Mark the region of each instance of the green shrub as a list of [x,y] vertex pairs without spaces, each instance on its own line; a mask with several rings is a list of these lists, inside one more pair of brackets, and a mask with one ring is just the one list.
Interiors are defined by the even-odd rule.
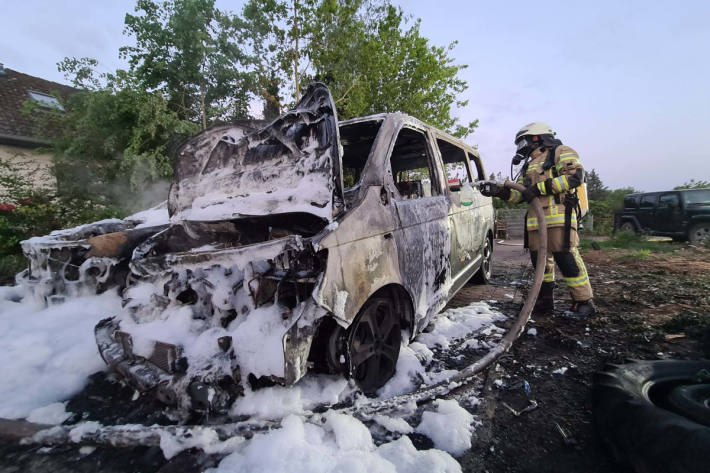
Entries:
[[90,200],[67,197],[57,197],[53,190],[34,187],[27,177],[32,171],[31,164],[19,164],[0,159],[0,258],[4,258],[3,268],[5,272],[17,267],[17,258],[22,256],[20,242],[31,237],[49,234],[53,230],[71,227],[107,218],[121,217],[125,212],[114,207],[100,204]]
[[0,285],[10,285],[14,283],[15,275],[27,267],[27,261],[22,254],[13,254],[11,255],[6,255],[0,256]]
[[54,199],[50,194],[33,193],[34,194],[13,204],[0,204],[0,256],[12,255],[21,253],[19,242],[33,236],[45,235],[56,229],[66,228],[106,218],[120,217],[121,213],[118,209],[104,207],[86,201]]
[[632,258],[639,259],[648,259],[652,255],[652,251],[648,249],[641,249],[643,250],[638,250],[634,251],[631,255]]

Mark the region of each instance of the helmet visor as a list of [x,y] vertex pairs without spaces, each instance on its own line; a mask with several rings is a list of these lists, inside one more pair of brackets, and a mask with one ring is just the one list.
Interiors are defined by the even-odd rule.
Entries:
[[523,150],[529,146],[528,139],[527,141],[526,137],[520,137],[516,143],[517,147],[517,151],[519,152]]

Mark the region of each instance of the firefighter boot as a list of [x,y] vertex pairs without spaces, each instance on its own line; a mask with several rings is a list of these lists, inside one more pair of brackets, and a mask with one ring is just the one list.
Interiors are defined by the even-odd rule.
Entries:
[[581,319],[589,317],[595,314],[597,311],[592,299],[585,301],[575,301],[570,309],[570,310],[564,312],[564,316],[572,318],[577,318]]
[[553,291],[555,286],[555,282],[543,282],[540,289],[535,305],[534,304],[532,315],[538,316],[552,313],[554,309]]

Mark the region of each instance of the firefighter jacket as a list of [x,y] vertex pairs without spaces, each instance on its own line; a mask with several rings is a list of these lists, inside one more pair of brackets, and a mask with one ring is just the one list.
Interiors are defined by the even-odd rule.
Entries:
[[[565,198],[567,193],[576,193],[575,189],[584,182],[584,171],[577,153],[571,148],[561,144],[554,151],[554,159],[548,161],[549,148],[542,151],[538,149],[533,152],[530,160],[517,182],[527,187],[535,184],[540,195],[537,199],[539,199],[545,211],[545,223],[547,227],[562,227],[565,223]],[[526,223],[527,231],[537,230],[540,224],[535,216],[528,216]],[[517,203],[522,201],[522,196],[519,191],[511,189],[510,201]],[[571,228],[577,229],[577,217],[575,209],[572,209],[571,218]]]

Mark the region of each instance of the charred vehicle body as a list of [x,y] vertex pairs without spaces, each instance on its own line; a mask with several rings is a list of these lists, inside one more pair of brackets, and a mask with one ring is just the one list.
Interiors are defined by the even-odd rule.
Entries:
[[128,266],[133,250],[141,243],[154,234],[167,228],[169,223],[166,202],[157,206],[122,219],[108,219],[70,229],[55,231],[46,236],[33,238],[21,242],[23,252],[29,261],[29,267],[16,276],[16,283],[26,288],[38,302],[50,305],[63,302],[66,298],[103,292],[111,288],[124,286],[129,270]]
[[269,383],[294,384],[310,369],[351,376],[366,394],[373,394],[394,374],[402,337],[413,338],[471,277],[486,282],[490,276],[493,218],[492,203],[470,184],[485,175],[478,153],[455,138],[402,114],[385,114],[338,122],[330,93],[323,84],[312,84],[297,106],[264,128],[250,133],[239,127],[222,126],[206,130],[183,145],[179,152],[175,180],[168,198],[170,225],[141,242],[132,252],[123,295],[123,312],[96,325],[96,340],[103,360],[139,389],[156,393],[163,401],[189,409],[224,412],[247,384],[256,387]]

